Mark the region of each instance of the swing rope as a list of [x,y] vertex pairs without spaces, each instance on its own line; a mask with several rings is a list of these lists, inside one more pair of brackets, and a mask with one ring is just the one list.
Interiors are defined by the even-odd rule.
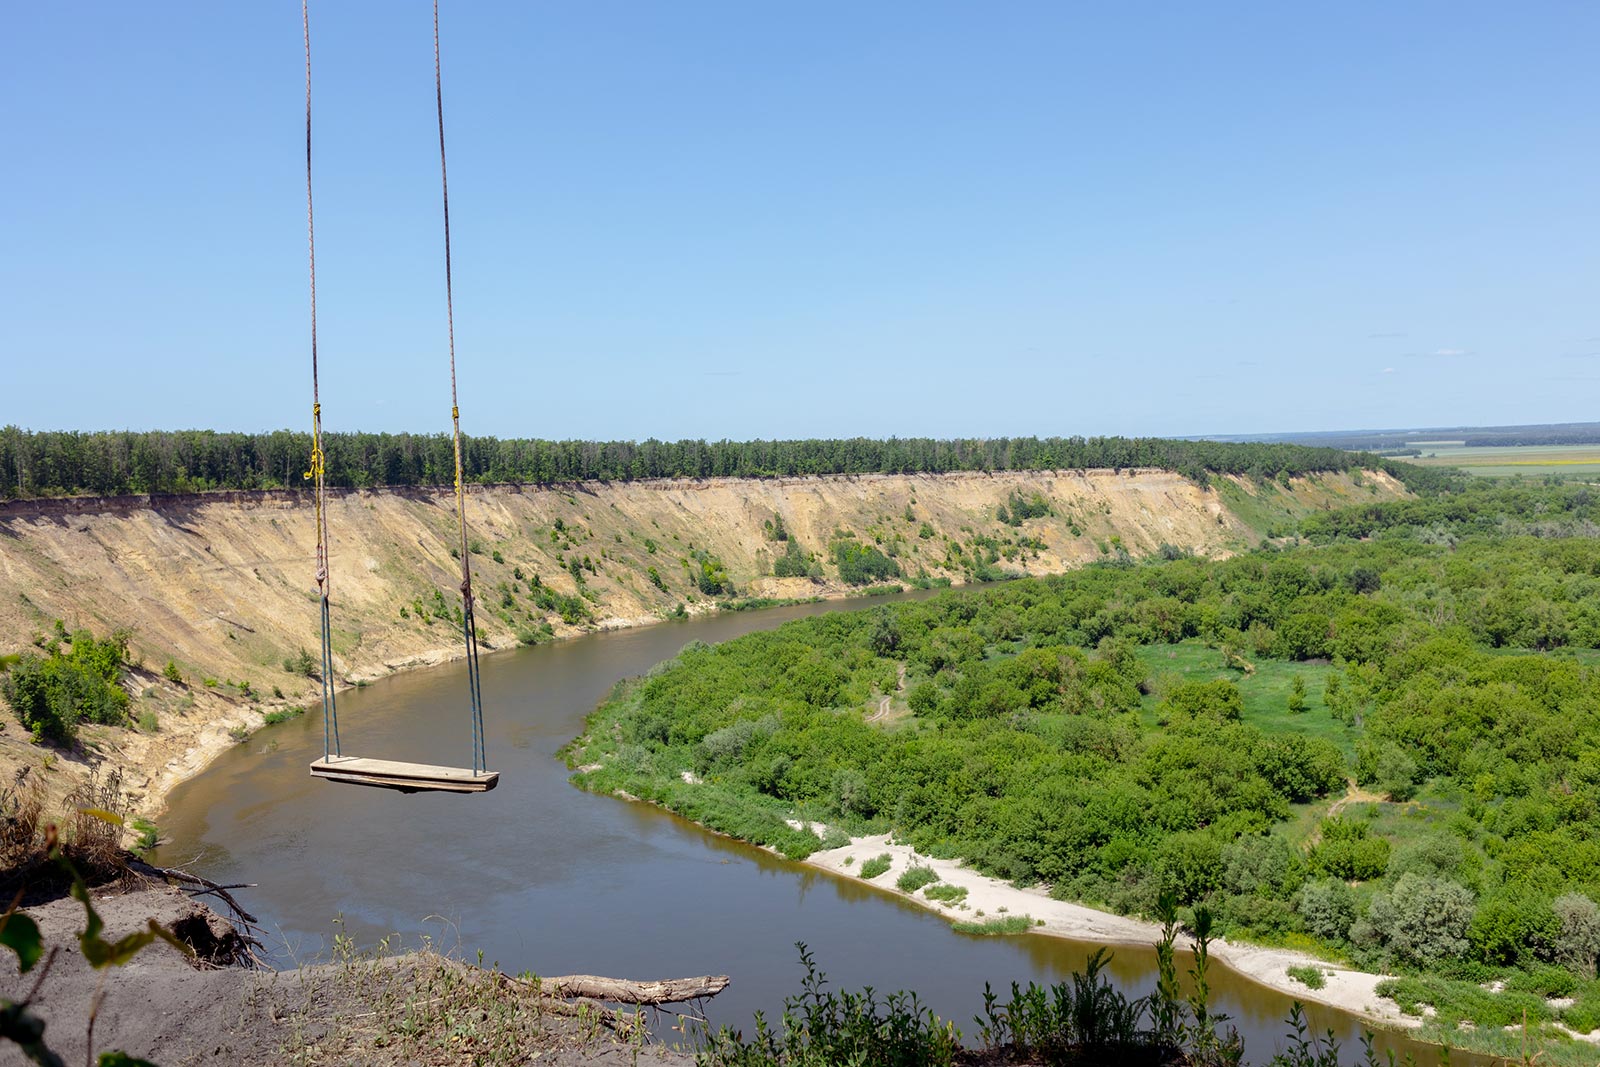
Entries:
[[474,772],[483,773],[486,769],[483,718],[473,595],[471,586],[470,549],[464,504],[465,496],[453,326],[453,299],[449,207],[442,88],[438,0],[434,0],[432,7],[437,122],[438,126],[443,209],[444,257],[454,450],[454,478],[459,530],[459,554],[462,571],[460,588],[463,602],[463,631],[467,658]]
[[320,604],[321,638],[321,678],[324,719],[324,757],[340,754],[336,701],[333,680],[329,594],[329,565],[325,497],[325,455],[322,448],[320,395],[319,391],[315,267],[314,219],[312,191],[312,77],[308,0],[302,0],[306,80],[306,184],[307,196],[311,347],[313,387],[313,420],[310,468],[304,478],[314,479],[315,518],[317,534],[316,575]]
[[[306,72],[306,167],[313,393],[313,420],[311,462],[305,478],[314,480],[317,535],[316,578],[320,600],[322,687],[324,717],[324,759],[341,754],[334,687],[329,594],[329,560],[325,487],[326,459],[322,446],[316,315],[314,218],[312,194],[312,76],[308,0],[301,0]],[[445,277],[454,447],[454,481],[459,533],[463,631],[467,658],[474,774],[487,773],[478,650],[470,565],[470,544],[465,513],[465,496],[453,324],[453,299],[447,170],[446,165],[438,0],[433,1],[433,23],[436,95],[443,203]]]

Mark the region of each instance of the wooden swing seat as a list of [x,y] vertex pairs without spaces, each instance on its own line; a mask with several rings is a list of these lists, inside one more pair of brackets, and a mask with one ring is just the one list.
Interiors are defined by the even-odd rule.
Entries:
[[491,771],[479,773],[470,769],[335,755],[315,760],[310,765],[310,775],[332,781],[392,789],[406,793],[433,791],[468,793],[486,792],[496,787],[500,773]]

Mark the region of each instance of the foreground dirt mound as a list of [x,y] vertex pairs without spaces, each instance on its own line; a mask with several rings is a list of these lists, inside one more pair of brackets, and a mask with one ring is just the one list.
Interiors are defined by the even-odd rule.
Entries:
[[[430,952],[380,958],[350,955],[340,961],[279,972],[200,965],[164,943],[147,948],[125,966],[97,973],[75,950],[75,935],[83,927],[83,909],[75,900],[61,899],[28,911],[39,923],[47,944],[60,947],[32,1004],[46,1023],[46,1042],[69,1063],[85,1062],[91,1008],[98,993],[102,998],[92,1031],[95,1053],[116,1048],[166,1067],[277,1064],[379,1065],[423,1064],[443,1067],[501,1061],[558,1064],[687,1064],[693,1058],[613,1031],[597,1013],[558,1014],[534,989]],[[110,939],[144,927],[150,917],[189,934],[202,950],[225,956],[233,931],[227,922],[173,887],[153,886],[95,899]],[[19,976],[8,952],[0,963],[0,994],[25,996],[40,972]],[[18,1053],[10,1046],[0,1048],[0,1063]]]

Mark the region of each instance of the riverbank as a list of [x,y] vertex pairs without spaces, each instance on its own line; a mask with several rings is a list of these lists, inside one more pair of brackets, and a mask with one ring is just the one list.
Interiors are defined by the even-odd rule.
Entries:
[[[853,878],[935,912],[953,922],[982,922],[1024,917],[1031,933],[1102,944],[1149,946],[1160,940],[1163,931],[1158,924],[1052,898],[1042,888],[1020,888],[963,866],[960,861],[921,856],[908,845],[895,843],[890,833],[850,839],[850,845],[814,853],[802,862],[842,877]],[[1394,1002],[1378,996],[1375,988],[1386,977],[1337,966],[1303,952],[1234,942],[1219,938],[1210,943],[1210,958],[1255,983],[1304,1002],[1322,1004],[1390,1030],[1415,1030],[1423,1020],[1402,1014]],[[905,892],[896,888],[896,879],[913,866],[931,868],[941,884],[967,890],[958,904],[928,899],[923,891]],[[1325,985],[1316,990],[1289,976],[1288,968],[1312,966],[1323,973]],[[891,866],[871,879],[859,876],[863,864],[887,853]],[[1179,948],[1190,948],[1189,938],[1179,936]]]
[[[1206,489],[1168,470],[1061,471],[731,479],[479,489],[467,497],[480,638],[486,651],[709,612],[725,599],[843,598],[852,594],[828,548],[837,539],[881,548],[905,576],[960,584],[992,574],[1051,575],[1125,552],[1137,558],[1171,547],[1219,558],[1257,544],[1269,526],[1324,507],[1404,496],[1404,487],[1381,472],[1325,474],[1257,485],[1246,478],[1218,478]],[[0,516],[0,657],[27,652],[56,628],[129,632],[132,728],[87,727],[76,751],[33,746],[16,720],[0,715],[0,780],[32,767],[54,806],[84,778],[92,762],[118,771],[132,813],[158,819],[171,790],[266,720],[317,702],[319,684],[292,667],[316,641],[314,525],[307,493],[283,492],[5,502]],[[445,490],[341,491],[329,504],[335,666],[342,688],[459,658],[453,497]],[[808,559],[805,576],[775,577],[774,566],[793,545]],[[1003,521],[1013,499],[1042,500],[1049,513]]]

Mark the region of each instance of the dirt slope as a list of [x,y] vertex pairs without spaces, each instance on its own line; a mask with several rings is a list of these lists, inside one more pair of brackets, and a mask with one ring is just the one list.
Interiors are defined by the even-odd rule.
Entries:
[[[697,588],[701,551],[720,563],[739,597],[811,597],[846,593],[828,556],[829,544],[844,531],[894,557],[906,576],[967,581],[986,566],[1017,574],[1051,574],[1125,551],[1138,558],[1169,544],[1217,558],[1254,545],[1274,526],[1309,510],[1404,494],[1402,486],[1382,474],[1326,475],[1261,486],[1235,479],[1205,490],[1169,471],[1066,471],[663,482],[474,489],[467,499],[480,630],[489,648],[649,622],[672,612],[713,610],[715,599]],[[66,791],[87,755],[123,767],[135,809],[154,814],[165,792],[274,709],[314,700],[316,682],[285,669],[285,660],[317,645],[313,522],[306,494],[274,493],[0,504],[0,655],[26,651],[55,627],[132,630],[134,716],[144,729],[86,728],[81,751],[49,754],[29,741],[9,711],[0,712],[0,775],[18,764],[43,765],[55,797]],[[341,492],[330,506],[336,669],[346,685],[460,655],[453,497],[448,491]],[[777,520],[815,561],[815,577],[773,578],[771,567],[787,546],[772,537]],[[1014,498],[1048,503],[1050,513],[1012,525],[997,518]],[[174,684],[160,674],[171,659],[184,679]]]

